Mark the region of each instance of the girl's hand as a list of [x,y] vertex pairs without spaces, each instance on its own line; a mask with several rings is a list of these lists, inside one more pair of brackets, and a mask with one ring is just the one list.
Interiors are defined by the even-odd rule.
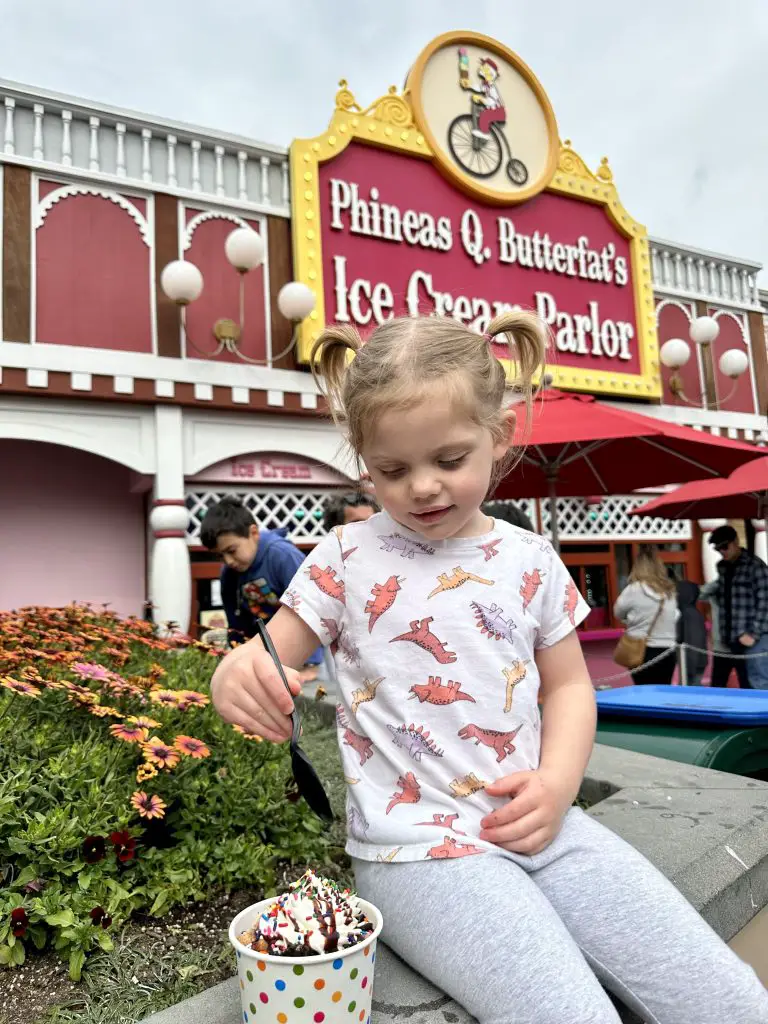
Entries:
[[510,796],[511,800],[500,809],[489,814],[482,820],[480,838],[509,851],[530,856],[539,853],[551,843],[560,830],[563,818],[572,804],[572,794],[544,771],[520,771],[504,777],[486,786],[484,791],[493,797]]
[[[212,702],[224,721],[241,726],[246,733],[257,734],[274,743],[283,742],[291,737],[291,724],[290,715],[293,709],[293,701],[286,689],[270,657],[257,639],[236,648],[225,657],[216,669],[211,682]],[[301,691],[299,672],[284,665],[284,671],[293,695]]]

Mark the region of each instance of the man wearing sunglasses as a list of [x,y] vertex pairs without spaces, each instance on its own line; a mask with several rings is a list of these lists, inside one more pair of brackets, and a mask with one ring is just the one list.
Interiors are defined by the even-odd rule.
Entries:
[[736,669],[740,686],[745,688],[768,689],[768,566],[760,559],[750,554],[740,546],[736,532],[731,526],[725,525],[713,530],[709,543],[722,556],[718,566],[717,592],[711,599],[717,602],[722,640],[730,655],[750,655],[749,660],[724,654],[714,657],[712,686],[726,686],[732,669]]

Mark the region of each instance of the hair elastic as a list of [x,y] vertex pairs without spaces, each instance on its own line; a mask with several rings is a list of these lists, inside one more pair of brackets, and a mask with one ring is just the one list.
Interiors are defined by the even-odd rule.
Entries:
[[482,335],[482,338],[486,343],[491,344],[494,342],[494,335],[487,332]]

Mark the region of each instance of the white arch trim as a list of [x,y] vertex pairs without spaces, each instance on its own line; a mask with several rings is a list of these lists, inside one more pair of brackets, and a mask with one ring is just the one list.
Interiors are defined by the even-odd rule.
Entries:
[[234,214],[223,211],[213,210],[209,210],[198,214],[191,219],[184,229],[183,250],[186,251],[191,248],[194,233],[201,224],[210,220],[216,219],[227,220],[239,227],[253,230],[249,224],[242,218]]
[[667,298],[659,302],[656,307],[656,312],[657,326],[660,312],[667,306],[673,306],[679,309],[684,313],[690,325],[693,318],[693,305],[685,303],[676,299]]
[[147,459],[141,457],[141,453],[130,453],[114,445],[104,444],[93,436],[60,426],[54,426],[46,424],[26,424],[12,421],[8,422],[0,418],[0,440],[10,440],[31,441],[72,448],[107,459],[141,474],[153,473],[153,467],[147,466]]
[[723,317],[727,317],[733,320],[739,328],[742,337],[742,341],[745,347],[749,348],[746,325],[746,315],[725,309],[717,309],[711,313],[713,319],[717,320]]
[[151,236],[148,222],[135,205],[125,197],[115,192],[90,186],[78,185],[66,185],[49,193],[39,202],[36,212],[34,226],[36,230],[42,226],[48,213],[54,205],[65,199],[75,195],[89,195],[108,200],[118,206],[132,218],[138,227],[143,241],[147,247],[151,247]]

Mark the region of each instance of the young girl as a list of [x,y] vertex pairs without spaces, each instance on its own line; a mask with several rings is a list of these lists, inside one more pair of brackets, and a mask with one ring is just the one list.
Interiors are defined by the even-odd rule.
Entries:
[[[498,316],[483,338],[448,318],[395,319],[376,329],[365,345],[350,327],[329,328],[315,349],[332,411],[370,473],[382,511],[366,521],[337,528],[316,547],[294,579],[268,629],[285,666],[301,666],[319,641],[332,645],[341,692],[337,715],[340,747],[348,789],[348,845],[360,894],[382,909],[387,943],[414,968],[462,1004],[482,1024],[616,1024],[620,1019],[602,985],[615,992],[650,1024],[768,1024],[768,997],[750,968],[738,959],[668,881],[629,845],[574,806],[596,731],[594,695],[575,630],[589,610],[548,541],[483,514],[480,508],[493,481],[507,468],[515,416],[505,405],[505,375],[489,344],[507,342],[520,370],[515,390],[530,404],[532,378],[544,361],[544,332],[537,318],[521,312]],[[217,669],[212,686],[215,705],[225,719],[277,743],[289,738],[292,702],[258,639],[231,652]],[[286,668],[294,695],[301,689],[296,672]]]

